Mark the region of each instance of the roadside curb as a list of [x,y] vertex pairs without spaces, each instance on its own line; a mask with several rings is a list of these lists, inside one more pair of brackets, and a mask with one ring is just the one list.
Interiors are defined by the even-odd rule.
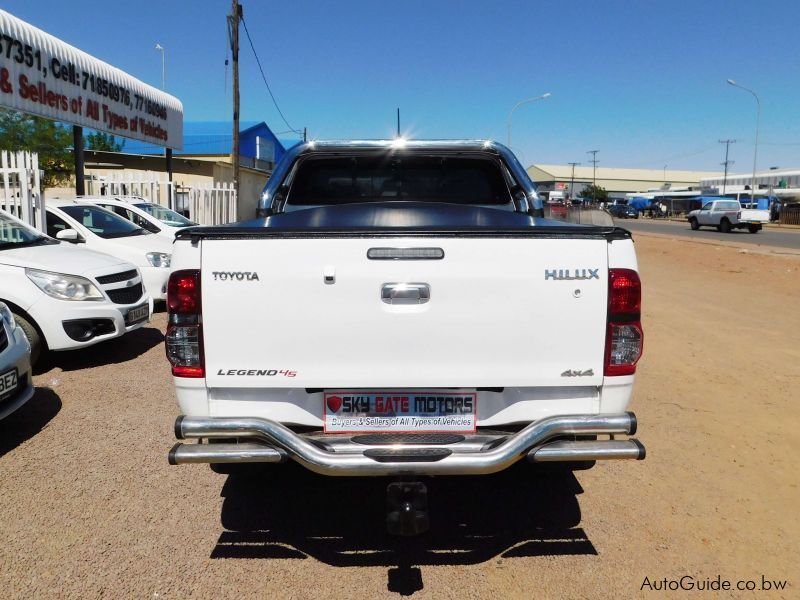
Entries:
[[[761,225],[766,229],[786,230],[793,231],[800,231],[800,225],[770,223]],[[673,217],[665,219],[648,219],[648,221],[661,221],[665,220],[671,222],[681,223],[685,223],[688,221],[685,219],[675,218],[671,218]]]
[[796,250],[773,246],[766,246],[751,244],[740,244],[730,241],[699,240],[667,234],[633,231],[634,242],[639,236],[674,240],[673,241],[724,247],[736,249],[743,253],[747,253],[795,258],[800,258],[800,250]]

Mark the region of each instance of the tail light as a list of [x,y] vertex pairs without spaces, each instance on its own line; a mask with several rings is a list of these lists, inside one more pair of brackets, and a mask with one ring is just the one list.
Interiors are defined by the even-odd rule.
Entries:
[[643,332],[640,320],[641,316],[641,283],[637,272],[629,269],[609,269],[608,310],[608,321],[605,354],[604,376],[632,375],[636,369],[636,364],[641,356],[643,347]]
[[172,366],[172,374],[177,377],[201,378],[205,376],[203,349],[200,270],[179,270],[170,275],[167,292],[168,324],[166,335],[166,351],[167,357]]

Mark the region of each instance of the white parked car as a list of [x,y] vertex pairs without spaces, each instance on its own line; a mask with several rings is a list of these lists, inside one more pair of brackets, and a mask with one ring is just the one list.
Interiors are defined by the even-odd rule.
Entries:
[[160,205],[135,196],[81,196],[79,200],[95,204],[113,212],[139,226],[172,242],[176,234],[184,228],[198,225],[177,212]]
[[31,377],[30,346],[22,329],[18,327],[11,311],[5,303],[0,302],[0,419],[4,418],[24,404],[33,396],[34,390]]
[[48,236],[76,244],[85,244],[86,248],[108,254],[131,263],[139,269],[146,289],[155,300],[165,300],[170,265],[172,245],[168,239],[151,233],[145,229],[97,205],[77,199],[53,199],[46,202]]
[[23,330],[31,345],[31,359],[34,364],[44,350],[67,350],[89,346],[139,328],[149,321],[153,306],[152,298],[144,288],[139,270],[132,264],[109,255],[64,243],[44,235],[5,212],[0,211],[0,300],[7,304],[14,315],[17,326]]

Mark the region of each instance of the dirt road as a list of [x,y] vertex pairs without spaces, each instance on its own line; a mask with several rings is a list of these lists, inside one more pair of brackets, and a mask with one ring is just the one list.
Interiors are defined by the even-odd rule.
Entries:
[[604,463],[575,475],[535,475],[523,467],[490,478],[437,480],[429,486],[434,527],[429,535],[413,540],[395,540],[382,533],[384,482],[322,479],[291,468],[267,470],[256,477],[217,475],[204,466],[169,467],[166,460],[176,409],[161,342],[164,316],[129,338],[92,350],[58,356],[52,368],[34,378],[39,390],[33,402],[0,425],[0,590],[3,598],[203,598],[280,597],[371,598],[409,593],[419,598],[625,597],[644,594],[663,579],[742,580],[790,580],[788,588],[769,597],[797,597],[800,540],[797,450],[800,445],[800,259],[742,253],[738,249],[641,236],[636,239],[644,285],[645,357],[640,365],[634,404],[648,456],[645,462]]

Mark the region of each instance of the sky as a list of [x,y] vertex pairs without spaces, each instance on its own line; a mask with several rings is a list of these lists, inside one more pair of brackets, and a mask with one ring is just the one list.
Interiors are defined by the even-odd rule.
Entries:
[[[590,164],[588,150],[597,149],[598,166],[720,170],[725,148],[718,139],[737,139],[730,152],[733,173],[752,170],[757,104],[750,94],[725,83],[729,77],[757,92],[762,105],[758,169],[800,167],[800,3],[796,0],[459,0],[406,0],[399,2],[337,0],[241,0],[247,26],[270,85],[288,124],[284,122],[268,95],[243,28],[240,41],[241,119],[266,122],[277,133],[305,127],[313,139],[382,138],[394,136],[398,106],[404,135],[415,138],[491,138],[506,143],[508,113],[518,101],[550,92],[550,98],[521,106],[514,114],[511,146],[523,164]],[[161,54],[154,47],[159,42],[166,50],[166,90],[183,101],[185,121],[228,120],[232,111],[230,55],[226,16],[232,8],[229,0],[183,0],[126,2],[87,0],[0,0],[0,8],[158,88],[161,84]]]

